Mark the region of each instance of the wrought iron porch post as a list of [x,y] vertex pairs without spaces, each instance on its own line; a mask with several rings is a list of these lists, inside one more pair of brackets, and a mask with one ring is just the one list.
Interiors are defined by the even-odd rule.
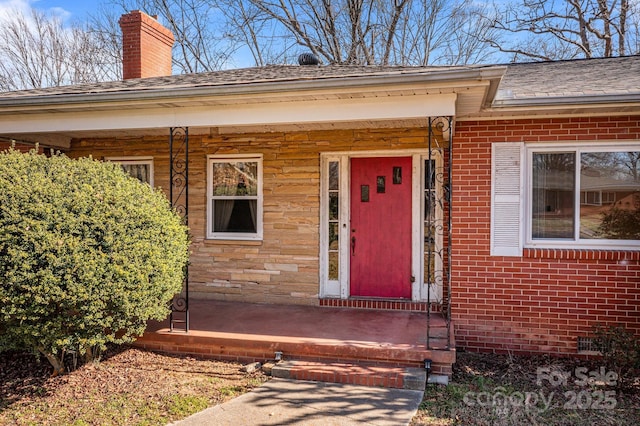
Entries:
[[451,294],[452,288],[451,279],[452,257],[452,184],[453,138],[453,117],[447,117],[447,127],[446,131],[448,136],[448,159],[446,167],[447,171],[447,182],[445,186],[445,196],[447,203],[447,235],[446,254],[447,266],[445,269],[445,275],[447,291],[446,302],[443,308],[445,315],[447,334],[447,349],[451,349]]
[[[432,174],[436,173],[435,169],[432,165],[432,144],[434,135],[433,132],[433,119],[429,116],[428,125],[428,162],[429,168],[425,167],[425,174],[429,173],[425,178],[427,193],[428,198],[425,199],[425,215],[429,218],[428,223],[426,239],[428,243],[428,253],[426,265],[427,298],[427,332],[426,341],[427,349],[431,349],[430,345],[431,339],[431,287],[435,284],[432,280],[432,256],[435,256],[434,249],[436,248],[431,245],[434,237],[433,226],[433,218],[431,213],[432,207],[432,203],[437,203],[439,200],[432,200],[431,196],[433,188],[432,178]],[[424,241],[421,242],[424,246]]]
[[[170,158],[170,175],[169,196],[172,207],[182,216],[185,224],[188,225],[188,212],[189,206],[188,193],[189,187],[188,176],[189,162],[188,156],[189,146],[188,127],[171,127],[170,132],[169,150]],[[185,332],[189,332],[189,274],[188,265],[185,266],[183,287],[181,292],[175,296],[171,304],[170,325],[170,331],[174,331],[175,324],[182,324]]]
[[[447,338],[447,350],[451,345],[450,337],[451,319],[451,279],[452,207],[451,203],[452,159],[452,151],[453,117],[448,116],[444,117],[428,117],[428,168],[425,166],[425,173],[429,173],[425,180],[428,197],[425,201],[425,213],[428,219],[428,224],[425,236],[428,243],[427,256],[428,262],[424,265],[427,284],[427,348],[431,350],[431,290],[441,284],[442,286],[443,300],[441,300],[441,313],[445,319]],[[437,170],[437,163],[433,161],[433,150],[440,147],[436,139],[436,128],[445,138],[446,145],[442,147],[447,155],[441,159],[443,170]],[[443,269],[441,273],[434,270],[436,264],[434,256],[439,256]],[[443,215],[441,223],[436,222],[435,211],[438,207],[442,210]],[[439,182],[442,187],[442,197],[439,197],[435,187]],[[443,240],[443,247],[436,247],[435,241],[441,236]]]

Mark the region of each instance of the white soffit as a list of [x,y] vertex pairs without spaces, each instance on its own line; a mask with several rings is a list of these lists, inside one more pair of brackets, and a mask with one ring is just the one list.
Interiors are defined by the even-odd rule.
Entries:
[[199,106],[166,108],[126,108],[103,111],[90,111],[46,112],[23,114],[0,115],[0,134],[38,133],[43,132],[70,132],[100,130],[115,130],[180,127],[208,127],[272,125],[299,123],[319,123],[413,119],[434,116],[452,116],[456,114],[457,93],[445,93],[443,94],[415,94],[403,96],[389,96],[337,99],[301,100],[281,102]]

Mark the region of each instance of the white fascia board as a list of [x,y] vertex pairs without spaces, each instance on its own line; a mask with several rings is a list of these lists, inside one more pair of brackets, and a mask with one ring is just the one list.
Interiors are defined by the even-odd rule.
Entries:
[[492,120],[511,120],[520,119],[543,118],[582,117],[590,117],[620,115],[637,115],[640,111],[640,102],[634,103],[618,103],[573,105],[543,106],[519,107],[502,107],[485,109],[476,113],[462,115],[458,115],[455,120],[459,121]]
[[22,114],[0,116],[0,134],[21,133],[88,131],[95,130],[115,130],[201,126],[205,127],[303,123],[342,122],[368,120],[391,120],[455,115],[456,93],[400,96],[383,96],[372,98],[314,100],[210,106],[113,110],[109,111],[98,111]]
[[623,93],[614,95],[587,95],[565,96],[549,96],[531,97],[516,99],[498,99],[493,101],[492,107],[497,108],[522,107],[535,107],[580,106],[609,104],[632,103],[636,103],[640,102],[640,93]]

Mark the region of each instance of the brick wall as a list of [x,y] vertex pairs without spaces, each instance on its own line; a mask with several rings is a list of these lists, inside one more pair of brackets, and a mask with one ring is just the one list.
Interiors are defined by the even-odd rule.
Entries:
[[[36,148],[36,144],[24,143],[16,142],[12,144],[10,141],[0,141],[0,152],[10,149],[13,146],[14,149],[22,152],[28,152]],[[38,145],[38,152],[41,153],[50,154],[52,148],[44,148],[40,145]],[[63,149],[55,149],[54,152],[56,152]]]
[[[319,238],[320,156],[321,152],[406,149],[424,148],[428,143],[425,129],[392,129],[366,130],[349,130],[221,135],[217,136],[190,136],[190,185],[189,218],[192,238],[190,276],[190,290],[192,297],[251,302],[305,304],[318,305],[319,277]],[[206,225],[206,156],[210,154],[239,154],[263,154],[264,184],[264,239],[260,242],[217,241],[205,239]],[[169,179],[168,138],[146,137],[142,138],[117,138],[74,141],[68,155],[73,157],[93,155],[97,159],[112,156],[154,156],[155,185],[167,189]]]
[[559,353],[576,353],[576,337],[588,335],[595,324],[623,324],[640,335],[640,252],[591,251],[587,250],[525,250],[522,257],[493,257],[489,255],[490,230],[491,142],[517,142],[594,141],[640,140],[640,116],[558,119],[536,119],[497,121],[462,121],[457,123],[453,147],[453,217],[452,310],[458,346],[472,350]]

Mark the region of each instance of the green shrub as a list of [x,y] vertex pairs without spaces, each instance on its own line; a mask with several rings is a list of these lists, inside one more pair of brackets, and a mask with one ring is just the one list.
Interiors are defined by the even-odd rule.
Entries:
[[607,212],[602,214],[602,221],[599,227],[600,234],[605,238],[612,239],[620,239],[629,240],[640,239],[640,209],[630,210],[625,210],[617,208],[613,208]]
[[149,319],[164,319],[168,314],[168,301],[181,289],[184,267],[188,259],[188,241],[187,230],[162,193],[126,175],[118,165],[98,162],[89,158],[74,160],[62,155],[47,156],[10,150],[0,153],[0,342],[0,350],[30,348],[44,354],[54,367],[54,375],[64,371],[63,355],[71,351],[91,359],[109,343],[119,344],[132,341],[143,332]]
[[614,371],[617,375],[617,387],[622,388],[633,385],[633,383],[640,373],[640,339],[632,332],[621,325],[607,327],[597,324],[594,328],[594,337],[593,341],[597,350],[602,354],[603,360],[608,371]]

